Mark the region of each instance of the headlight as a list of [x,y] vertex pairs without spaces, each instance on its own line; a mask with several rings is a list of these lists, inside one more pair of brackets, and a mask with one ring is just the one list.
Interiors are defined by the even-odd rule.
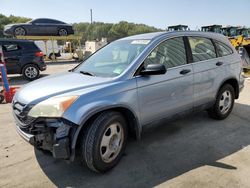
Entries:
[[53,97],[39,103],[32,108],[28,114],[28,116],[35,117],[61,117],[64,112],[69,108],[78,97],[79,96],[67,96],[63,97]]

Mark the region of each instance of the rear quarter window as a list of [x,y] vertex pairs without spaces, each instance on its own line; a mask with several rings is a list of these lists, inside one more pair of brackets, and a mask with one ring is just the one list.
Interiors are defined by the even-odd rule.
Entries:
[[233,50],[227,45],[223,43],[218,41],[214,41],[215,44],[217,49],[218,55],[220,57],[226,56],[228,55],[233,54]]
[[3,49],[5,52],[18,51],[20,49],[21,49],[19,45],[17,44],[5,44],[4,46],[3,44]]

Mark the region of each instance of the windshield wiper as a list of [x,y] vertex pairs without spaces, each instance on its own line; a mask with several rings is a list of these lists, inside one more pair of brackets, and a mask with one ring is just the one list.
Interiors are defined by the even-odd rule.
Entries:
[[84,71],[80,71],[81,74],[92,76],[96,76],[92,73]]

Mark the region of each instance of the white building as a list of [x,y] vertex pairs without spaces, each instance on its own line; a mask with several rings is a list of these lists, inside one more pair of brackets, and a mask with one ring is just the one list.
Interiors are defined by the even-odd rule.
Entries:
[[91,52],[91,54],[98,50],[99,49],[107,44],[107,38],[103,38],[99,41],[86,41],[85,44],[85,51]]

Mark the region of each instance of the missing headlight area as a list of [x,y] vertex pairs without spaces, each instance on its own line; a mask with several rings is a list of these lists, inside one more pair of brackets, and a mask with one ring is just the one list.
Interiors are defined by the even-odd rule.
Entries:
[[64,120],[62,119],[46,119],[40,118],[34,123],[28,127],[26,128],[20,128],[21,131],[25,133],[33,135],[28,141],[38,149],[41,149],[49,151],[53,154],[53,157],[63,159],[68,159],[70,156],[70,144],[69,140],[73,135],[75,131],[75,129],[72,123]]

